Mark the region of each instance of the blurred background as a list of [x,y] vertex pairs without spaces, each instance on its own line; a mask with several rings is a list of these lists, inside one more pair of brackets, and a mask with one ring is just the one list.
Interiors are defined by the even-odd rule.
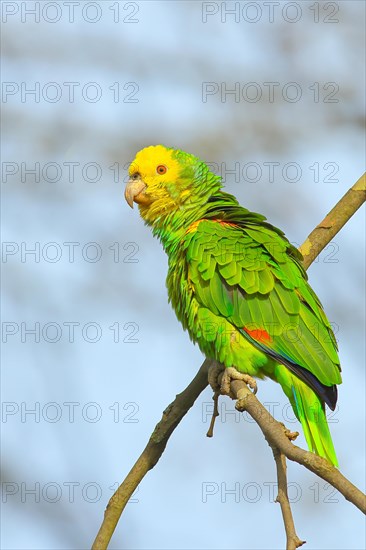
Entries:
[[[2,2],[3,131],[2,166],[3,221],[2,410],[2,548],[7,549],[89,549],[99,527],[108,500],[138,457],[166,405],[189,383],[204,358],[182,330],[167,302],[165,283],[167,260],[161,247],[123,197],[127,166],[141,147],[161,143],[191,152],[208,162],[245,207],[261,213],[285,231],[290,241],[298,245],[364,171],[364,116],[365,2],[347,0],[339,2],[116,2]],[[128,505],[113,538],[111,549],[281,549],[286,540],[279,506],[274,503],[276,474],[272,454],[256,425],[223,397],[213,440],[206,438],[212,407],[211,392],[207,389],[175,432],[158,466],[149,473]],[[320,297],[339,341],[344,382],[339,391],[339,407],[328,417],[342,472],[361,489],[364,485],[365,428],[364,301],[364,211],[359,211],[308,270],[311,284]],[[329,486],[297,465],[288,464],[289,488],[298,535],[307,541],[306,549],[359,549],[364,547],[364,521],[360,512]],[[259,382],[259,397],[276,417],[293,430],[299,427],[283,393],[272,381]]]

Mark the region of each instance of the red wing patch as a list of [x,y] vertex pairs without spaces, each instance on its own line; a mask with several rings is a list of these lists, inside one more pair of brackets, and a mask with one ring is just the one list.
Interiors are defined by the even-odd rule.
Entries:
[[257,341],[262,342],[269,342],[272,340],[271,337],[268,332],[264,329],[255,329],[251,330],[246,328],[247,327],[243,327],[243,330],[252,338]]

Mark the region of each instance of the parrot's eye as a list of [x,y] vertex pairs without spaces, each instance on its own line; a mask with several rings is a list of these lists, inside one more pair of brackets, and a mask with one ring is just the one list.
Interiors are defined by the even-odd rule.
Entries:
[[140,178],[141,177],[139,172],[136,172],[132,174],[131,179],[136,180]]
[[165,174],[167,171],[167,167],[164,165],[158,165],[156,169],[156,172],[161,175]]

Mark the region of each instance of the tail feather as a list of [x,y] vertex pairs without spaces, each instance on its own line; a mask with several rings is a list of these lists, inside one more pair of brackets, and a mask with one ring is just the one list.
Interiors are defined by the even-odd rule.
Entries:
[[326,417],[324,404],[313,390],[297,377],[290,372],[283,365],[281,369],[277,369],[276,378],[289,398],[295,414],[302,425],[304,435],[310,451],[314,452],[320,456],[326,458],[333,466],[338,466],[338,463],[335,451]]

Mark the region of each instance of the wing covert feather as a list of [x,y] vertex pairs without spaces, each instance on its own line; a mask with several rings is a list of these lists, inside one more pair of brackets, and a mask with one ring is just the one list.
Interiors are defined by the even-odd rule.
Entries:
[[[319,300],[307,282],[306,274],[296,258],[286,252],[290,245],[285,238],[266,227],[240,227],[210,220],[202,220],[198,225],[195,233],[189,236],[186,255],[188,262],[188,273],[193,285],[197,299],[202,305],[216,314],[224,317],[246,337],[244,327],[250,329],[263,329],[271,336],[265,343],[261,342],[260,349],[277,356],[298,365],[311,373],[323,384],[329,386],[341,382],[340,370],[335,337]],[[208,234],[211,238],[206,241]]]

